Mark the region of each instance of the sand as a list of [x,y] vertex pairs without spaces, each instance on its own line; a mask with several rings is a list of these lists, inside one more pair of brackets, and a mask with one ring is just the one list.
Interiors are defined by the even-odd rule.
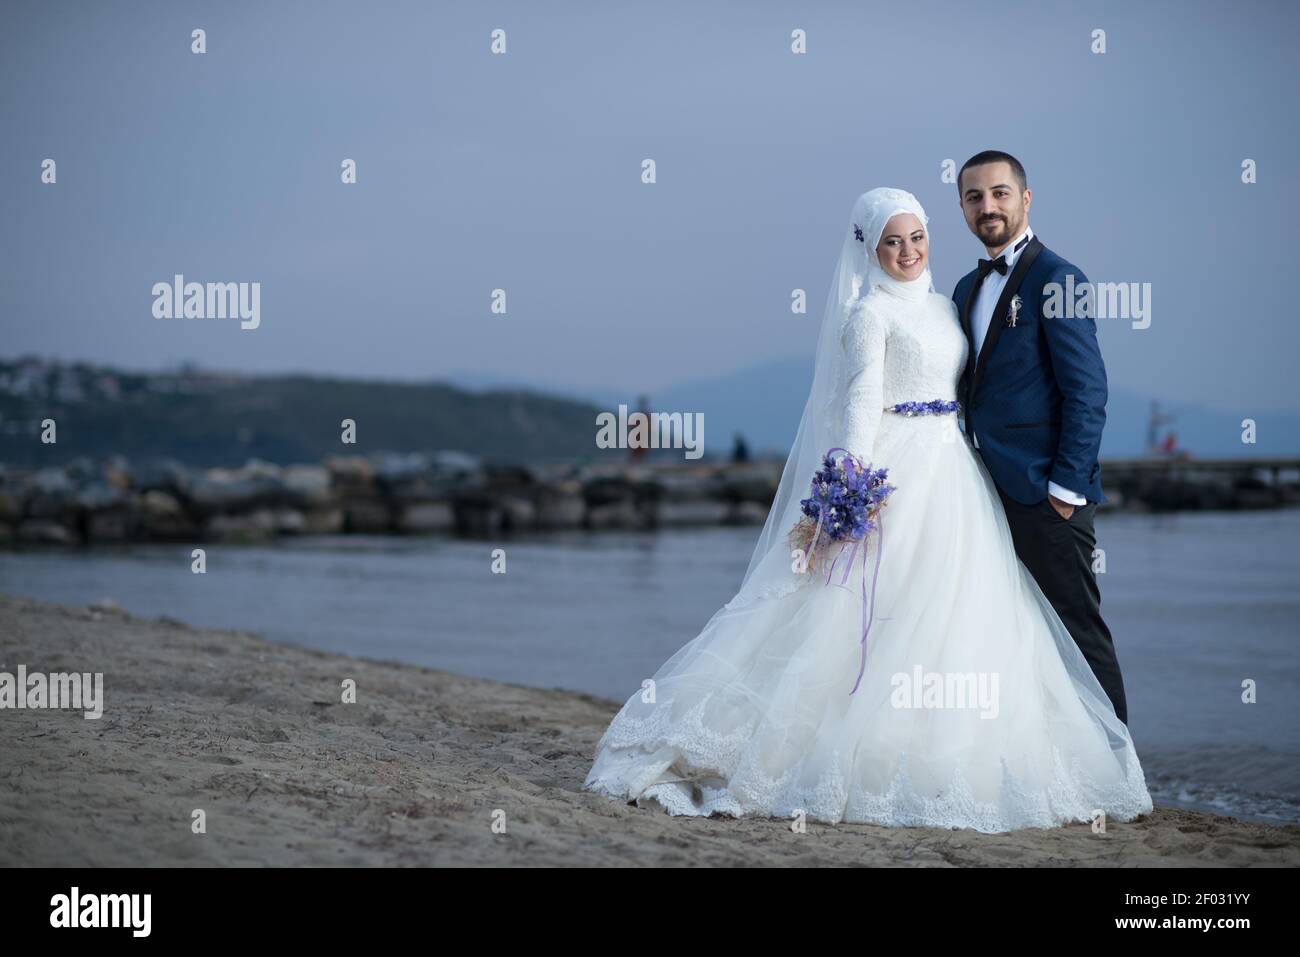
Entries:
[[[0,595],[0,672],[104,672],[104,715],[93,721],[72,710],[0,710],[0,866],[315,865],[563,865],[1171,866],[1295,866],[1300,863],[1300,826],[1277,827],[1165,807],[1142,819],[1094,834],[1086,824],[989,836],[969,831],[810,823],[801,835],[786,820],[671,817],[580,790],[598,738],[620,703],[570,691],[525,688],[408,665],[364,660],[270,643],[248,633],[192,628],[174,620],[135,618],[110,605],[77,608]],[[356,680],[357,702],[341,703],[341,682]],[[206,832],[192,832],[194,810],[204,811]]]

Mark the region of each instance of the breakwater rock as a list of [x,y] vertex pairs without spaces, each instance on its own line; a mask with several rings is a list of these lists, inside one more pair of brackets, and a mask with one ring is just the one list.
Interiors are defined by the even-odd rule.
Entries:
[[[659,462],[528,465],[489,464],[459,451],[332,456],[319,463],[280,465],[254,459],[237,468],[194,469],[168,459],[135,466],[118,456],[99,463],[83,458],[58,467],[19,469],[0,463],[0,545],[31,543],[66,544],[145,541],[262,541],[282,535],[364,534],[449,534],[471,536],[569,529],[643,529],[699,525],[761,525],[767,515],[785,462],[772,460],[741,463],[668,460]],[[1103,485],[1110,500],[1106,508],[1139,511],[1264,508],[1300,504],[1300,459],[1167,461],[1138,459],[1103,462]]]
[[83,458],[64,466],[24,470],[0,465],[0,544],[33,543],[65,544],[146,541],[260,541],[283,535],[367,533],[489,535],[505,532],[568,529],[650,529],[664,526],[763,523],[779,480],[781,463],[708,464],[493,465],[458,452],[334,456],[316,464],[278,465],[254,459],[237,468],[191,469],[172,460],[135,466],[118,457],[98,464]]

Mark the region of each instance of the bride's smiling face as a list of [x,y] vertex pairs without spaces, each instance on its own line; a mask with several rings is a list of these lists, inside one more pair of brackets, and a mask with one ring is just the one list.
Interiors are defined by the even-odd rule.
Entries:
[[914,214],[902,213],[891,218],[886,225],[876,248],[876,255],[883,269],[893,278],[903,281],[911,281],[921,276],[928,262],[928,236],[923,225]]

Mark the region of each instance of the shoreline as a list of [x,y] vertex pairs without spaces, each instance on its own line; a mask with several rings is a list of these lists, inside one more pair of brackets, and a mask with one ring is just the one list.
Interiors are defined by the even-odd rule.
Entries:
[[[247,632],[196,628],[165,617],[145,620],[111,607],[77,607],[0,594],[0,672],[103,672],[103,717],[89,721],[78,711],[0,709],[0,866],[471,866],[475,865],[572,866],[1297,866],[1300,862],[1300,825],[1273,825],[1160,806],[1137,822],[1109,824],[1105,835],[1094,835],[1087,824],[986,835],[968,831],[809,822],[806,834],[794,834],[784,819],[675,818],[581,790],[597,740],[621,703],[573,691],[545,690],[467,677],[424,667],[364,659],[271,643]],[[356,681],[356,704],[341,703],[341,682]],[[194,810],[205,813],[206,833],[192,833]],[[493,833],[494,812],[506,832]]]

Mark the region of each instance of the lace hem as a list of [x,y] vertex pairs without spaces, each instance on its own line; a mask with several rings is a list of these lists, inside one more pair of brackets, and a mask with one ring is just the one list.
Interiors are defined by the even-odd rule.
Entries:
[[[985,833],[999,833],[1029,827],[1050,828],[1073,822],[1091,822],[1095,811],[1103,811],[1108,820],[1126,822],[1152,811],[1152,804],[1137,755],[1129,752],[1124,780],[1103,784],[1090,777],[1077,758],[1067,761],[1059,746],[1053,746],[1051,780],[1044,786],[1029,786],[1015,776],[1002,758],[1002,781],[999,802],[980,802],[959,767],[937,795],[919,794],[910,777],[908,751],[901,752],[897,771],[885,791],[873,793],[847,785],[836,751],[827,770],[810,786],[796,781],[802,767],[793,764],[780,778],[765,777],[747,759],[746,749],[759,720],[722,735],[702,726],[703,702],[672,724],[668,707],[657,708],[651,717],[640,721],[620,711],[599,743],[597,759],[582,788],[643,806],[656,803],[671,815],[707,816],[716,813],[787,818],[801,810],[809,820],[825,823],[874,823],[883,825],[973,829]],[[663,766],[648,783],[637,783],[656,763]]]

